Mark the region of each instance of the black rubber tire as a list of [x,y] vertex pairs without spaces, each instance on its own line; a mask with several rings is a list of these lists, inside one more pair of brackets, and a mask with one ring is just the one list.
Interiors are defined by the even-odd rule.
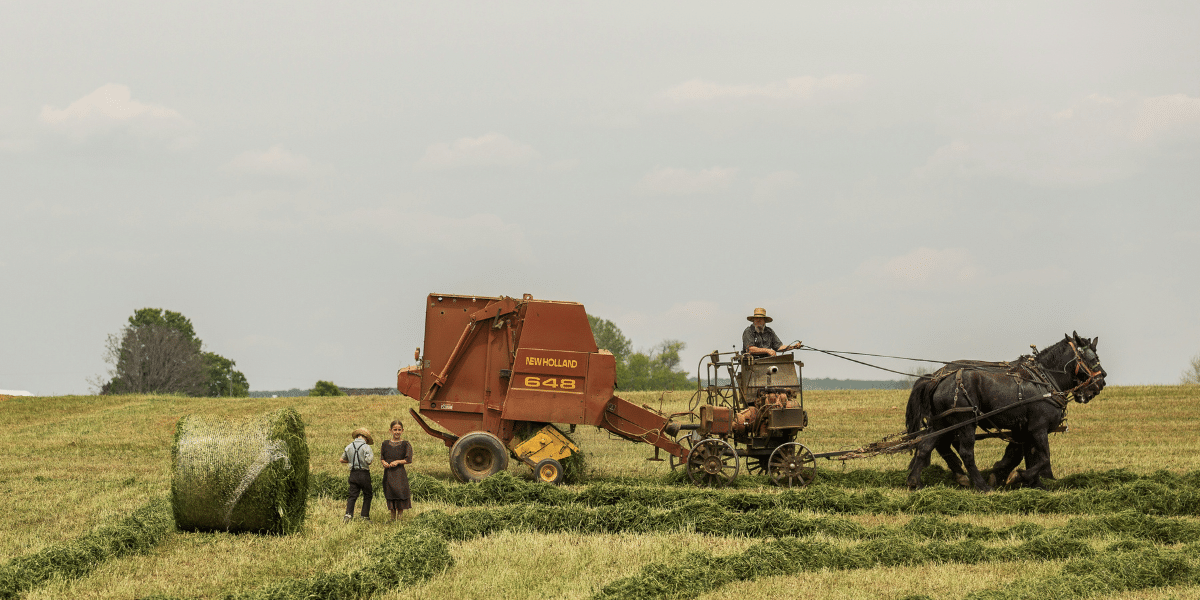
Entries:
[[449,454],[450,469],[455,478],[461,482],[477,482],[495,474],[506,470],[508,466],[508,451],[497,437],[488,432],[476,431],[463,436],[454,443]]
[[563,482],[564,476],[564,469],[560,462],[555,459],[547,458],[537,463],[534,469],[534,475],[536,480],[555,485],[559,485]]

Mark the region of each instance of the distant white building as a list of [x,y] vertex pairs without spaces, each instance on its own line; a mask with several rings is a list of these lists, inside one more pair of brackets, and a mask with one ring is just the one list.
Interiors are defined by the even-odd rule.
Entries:
[[32,392],[20,390],[0,390],[0,396],[33,396]]

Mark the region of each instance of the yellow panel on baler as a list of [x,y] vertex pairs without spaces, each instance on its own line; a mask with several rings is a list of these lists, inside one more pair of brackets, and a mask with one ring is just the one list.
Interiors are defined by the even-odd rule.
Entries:
[[543,460],[550,458],[561,461],[580,449],[555,427],[551,425],[547,425],[531,438],[520,444],[513,449],[519,459],[532,466]]

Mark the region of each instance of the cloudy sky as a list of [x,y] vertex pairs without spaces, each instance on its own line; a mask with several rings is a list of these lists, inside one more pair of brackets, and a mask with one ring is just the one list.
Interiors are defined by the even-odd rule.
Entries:
[[[822,348],[944,359],[1009,359],[1072,331],[1095,337],[1112,384],[1174,383],[1200,347],[1200,197],[1200,4],[1179,2],[606,3],[583,6],[558,3],[210,2],[10,2],[0,5],[0,263],[0,387],[44,395],[89,392],[88,377],[104,373],[103,342],[139,307],[164,307],[188,315],[208,349],[235,360],[255,390],[309,388],[318,378],[353,387],[388,386],[422,341],[423,297],[431,292],[573,300],[615,323],[642,349],[671,337],[688,343],[683,362],[692,369],[702,354],[735,345],[754,306],[766,307],[781,337]],[[893,375],[814,354],[805,354],[807,377],[888,379]]]

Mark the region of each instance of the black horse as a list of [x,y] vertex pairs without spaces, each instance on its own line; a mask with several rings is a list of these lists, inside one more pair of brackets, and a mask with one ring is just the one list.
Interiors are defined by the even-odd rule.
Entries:
[[[907,483],[913,489],[921,487],[921,471],[929,465],[931,452],[936,448],[956,475],[963,475],[980,491],[993,489],[981,476],[974,458],[975,427],[1006,432],[1011,440],[1004,456],[992,469],[996,479],[1039,487],[1042,476],[1053,478],[1049,455],[1048,433],[1062,424],[1069,399],[1086,404],[1104,388],[1106,374],[1095,351],[1099,338],[1089,340],[1074,333],[1033,356],[1023,356],[1010,363],[993,363],[977,361],[956,361],[921,379],[913,386],[906,411],[907,430],[910,435],[923,431],[931,433],[955,427],[938,435],[927,435],[916,445]],[[1022,460],[1026,461],[1026,469],[1008,477]],[[977,418],[995,411],[999,411],[974,423]]]

